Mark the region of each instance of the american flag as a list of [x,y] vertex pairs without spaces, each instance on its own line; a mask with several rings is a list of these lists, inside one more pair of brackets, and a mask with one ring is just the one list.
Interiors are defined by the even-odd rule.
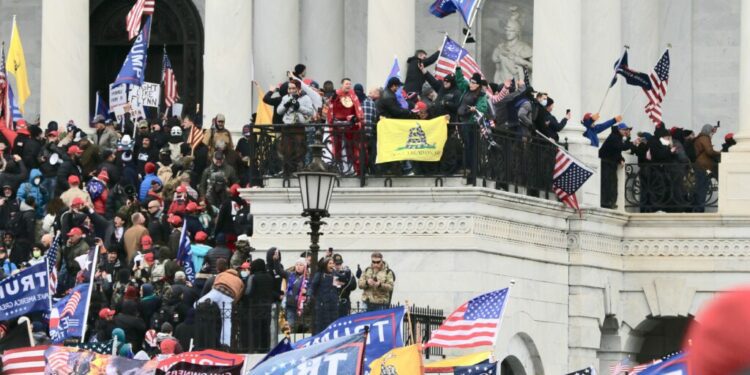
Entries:
[[177,89],[177,84],[174,72],[172,67],[165,48],[164,52],[163,67],[163,74],[162,79],[164,86],[164,99],[166,107],[171,107],[175,103],[178,98]]
[[72,374],[73,370],[69,364],[70,353],[67,349],[59,347],[53,347],[54,352],[49,355],[48,359],[48,369],[51,373],[56,374]]
[[145,15],[150,15],[154,13],[155,4],[155,0],[137,0],[135,4],[126,16],[126,27],[128,34],[128,40],[131,40],[137,36],[140,30],[142,18]]
[[446,36],[437,61],[435,71],[435,77],[441,79],[455,71],[457,65],[461,67],[463,75],[469,80],[474,73],[482,74],[478,64],[465,49],[460,46],[457,42]]
[[588,367],[587,368],[571,372],[565,375],[596,375],[597,373],[594,367]]
[[191,148],[192,149],[196,149],[194,148],[203,142],[204,135],[203,131],[194,124],[191,128],[187,139],[188,144],[190,144]]
[[653,364],[657,363],[656,362],[652,362],[654,363],[642,364],[638,365],[633,367],[628,374],[631,375],[635,375],[640,373],[647,368]]
[[20,110],[16,99],[13,93],[12,87],[9,83],[7,86],[8,102],[10,110],[10,113],[12,113],[12,121],[16,122],[22,120],[23,116]]
[[70,316],[74,315],[79,303],[81,299],[81,292],[75,292],[70,298],[63,309],[61,314],[61,318],[65,316]]
[[669,76],[670,63],[669,50],[666,50],[649,76],[651,81],[651,89],[643,89],[648,99],[648,103],[645,107],[645,112],[652,122],[657,125],[662,121],[661,104],[666,94]]
[[23,348],[7,350],[2,354],[2,373],[5,375],[29,375],[44,374],[45,370],[45,352],[48,346],[36,346]]
[[576,210],[580,210],[578,202],[575,193],[594,173],[582,163],[576,160],[569,154],[558,147],[553,175],[553,190],[560,200],[567,206]]
[[49,282],[50,309],[52,308],[51,297],[56,294],[58,280],[57,275],[56,265],[58,253],[58,249],[59,233],[53,241],[51,246],[46,255],[47,259],[47,266]]
[[632,367],[630,363],[629,359],[626,358],[614,364],[610,365],[610,375],[621,375],[626,372],[630,371]]
[[433,346],[457,348],[471,348],[485,345],[489,346],[494,345],[497,331],[506,305],[509,288],[505,288],[478,296],[462,305],[448,317],[438,329],[433,331],[431,339],[427,342],[426,346]]

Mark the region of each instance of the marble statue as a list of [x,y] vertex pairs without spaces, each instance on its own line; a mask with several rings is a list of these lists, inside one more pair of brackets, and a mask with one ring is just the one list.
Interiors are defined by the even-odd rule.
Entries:
[[532,62],[532,47],[521,39],[521,27],[520,18],[521,14],[516,6],[511,6],[510,11],[511,15],[505,27],[505,34],[506,40],[498,45],[494,50],[492,56],[492,60],[495,64],[494,82],[502,82],[508,79],[514,78],[519,80],[524,78],[524,68],[528,71],[529,77],[531,76]]

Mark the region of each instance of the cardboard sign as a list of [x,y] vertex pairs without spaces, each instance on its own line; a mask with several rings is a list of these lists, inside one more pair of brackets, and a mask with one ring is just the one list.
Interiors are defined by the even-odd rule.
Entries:
[[127,84],[122,84],[113,87],[113,84],[109,84],[109,105],[110,111],[114,111],[115,108],[125,105],[127,102]]

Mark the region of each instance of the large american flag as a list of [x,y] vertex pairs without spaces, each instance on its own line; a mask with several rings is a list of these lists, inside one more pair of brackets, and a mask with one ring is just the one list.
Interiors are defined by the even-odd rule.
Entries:
[[509,287],[478,296],[463,304],[449,316],[437,330],[433,331],[432,336],[425,346],[433,346],[457,348],[468,348],[494,345],[497,332],[507,301]]
[[164,95],[165,107],[171,107],[175,103],[178,98],[177,89],[177,84],[173,68],[167,54],[165,48],[164,52],[163,67],[163,74],[162,79],[164,86]]
[[645,112],[654,124],[658,125],[662,120],[661,104],[666,94],[669,76],[670,63],[669,50],[666,50],[649,76],[651,81],[651,89],[643,89],[648,99],[648,103],[645,107]]
[[50,248],[47,252],[46,256],[47,260],[47,266],[49,282],[48,283],[49,288],[50,306],[50,310],[52,307],[52,297],[56,292],[58,282],[56,265],[58,253],[58,247],[59,233],[55,238]]
[[465,49],[460,46],[457,42],[446,36],[437,61],[435,69],[435,77],[441,79],[450,74],[453,74],[457,65],[461,67],[463,75],[469,80],[474,73],[482,74],[478,64]]
[[203,142],[204,136],[203,129],[199,128],[194,124],[191,128],[187,138],[188,145],[190,143],[191,149],[195,149],[199,144]]
[[126,27],[128,34],[128,40],[131,40],[137,36],[140,31],[142,18],[145,15],[150,15],[154,13],[155,4],[155,0],[137,0],[135,4],[126,16]]
[[3,367],[1,372],[5,375],[20,375],[45,374],[45,352],[48,346],[35,346],[16,349],[6,350],[2,356],[2,361]]
[[623,375],[623,373],[626,373],[630,371],[632,366],[630,362],[627,358],[620,361],[615,364],[610,365],[610,375]]
[[576,160],[566,152],[558,147],[553,174],[553,190],[560,200],[566,205],[576,210],[580,210],[578,202],[575,193],[594,173],[582,163]]

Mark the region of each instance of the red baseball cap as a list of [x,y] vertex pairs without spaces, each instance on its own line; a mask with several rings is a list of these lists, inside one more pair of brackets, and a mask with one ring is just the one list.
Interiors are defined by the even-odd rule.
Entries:
[[724,137],[725,140],[728,140],[733,138],[734,137],[734,133],[727,133]]
[[84,200],[80,197],[77,197],[73,199],[71,203],[71,206],[81,206],[85,204]]
[[68,155],[77,154],[79,155],[82,154],[82,150],[76,145],[72,145],[74,146],[70,146],[67,151]]
[[187,188],[185,186],[181,185],[177,187],[176,190],[177,193],[185,193],[187,192]]
[[79,184],[80,182],[80,180],[78,176],[76,175],[70,175],[68,178],[68,184],[70,185]]
[[175,226],[179,226],[182,224],[182,220],[180,216],[178,215],[172,215],[168,218],[168,222],[173,225]]
[[424,102],[420,101],[418,102],[417,102],[412,110],[412,112],[417,113],[422,111],[426,111],[428,108],[426,104]]
[[146,235],[142,237],[140,241],[142,249],[145,250],[146,250],[150,249],[153,243],[152,238],[148,235]]
[[239,192],[240,186],[239,184],[233,184],[230,188],[230,192],[232,196],[239,196]]
[[202,242],[206,240],[207,238],[207,233],[206,233],[203,231],[198,231],[195,236],[195,240],[199,242]]
[[108,308],[104,308],[99,311],[99,318],[101,319],[105,319],[109,317],[113,317],[116,313],[116,311]]
[[147,264],[148,263],[150,265],[154,263],[154,254],[152,253],[148,253],[144,255],[143,258]]
[[82,230],[78,227],[75,227],[71,229],[67,234],[68,237],[75,235],[82,236],[83,234]]
[[198,205],[194,202],[189,202],[186,207],[186,210],[189,212],[194,212],[198,210]]

